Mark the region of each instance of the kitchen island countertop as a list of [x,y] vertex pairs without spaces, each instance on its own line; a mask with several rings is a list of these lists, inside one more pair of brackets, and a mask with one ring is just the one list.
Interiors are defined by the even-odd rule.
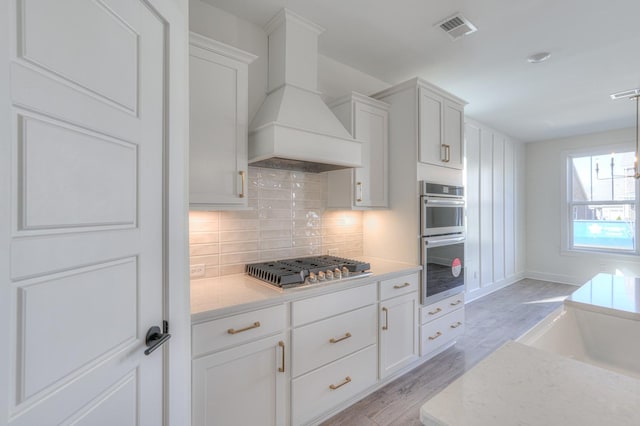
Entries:
[[640,425],[640,380],[515,342],[508,342],[499,349],[466,373],[421,407],[420,418],[424,425],[433,426],[439,425],[460,426],[526,425],[536,426],[563,425],[597,426],[606,425]]
[[196,279],[191,281],[191,313],[192,322],[198,322],[293,300],[324,294],[368,284],[374,281],[388,279],[420,271],[420,266],[411,264],[367,257],[360,257],[357,259],[370,263],[372,274],[365,277],[342,281],[332,281],[298,289],[281,290],[245,274],[238,274],[212,278]]

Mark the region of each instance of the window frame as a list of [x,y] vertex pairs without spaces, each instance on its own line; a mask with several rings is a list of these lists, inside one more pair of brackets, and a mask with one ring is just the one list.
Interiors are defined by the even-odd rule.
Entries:
[[[566,254],[594,254],[610,256],[617,256],[626,258],[640,255],[640,208],[640,180],[635,178],[635,201],[631,203],[623,200],[597,201],[573,201],[571,197],[573,192],[572,172],[573,168],[572,159],[576,157],[606,155],[612,152],[635,152],[634,144],[629,143],[622,144],[600,145],[566,151],[562,152],[562,174],[563,180],[561,188],[561,253]],[[573,207],[583,205],[624,205],[635,204],[635,250],[596,248],[573,246]]]

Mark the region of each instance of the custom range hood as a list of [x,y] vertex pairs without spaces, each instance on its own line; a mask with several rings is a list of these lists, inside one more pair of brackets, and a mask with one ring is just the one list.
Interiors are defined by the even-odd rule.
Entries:
[[318,37],[324,29],[284,8],[265,27],[268,37],[269,51],[268,64],[268,91],[267,96],[251,123],[249,133],[249,162],[252,166],[316,172],[320,172],[362,166],[362,144],[354,139],[322,100],[317,89]]

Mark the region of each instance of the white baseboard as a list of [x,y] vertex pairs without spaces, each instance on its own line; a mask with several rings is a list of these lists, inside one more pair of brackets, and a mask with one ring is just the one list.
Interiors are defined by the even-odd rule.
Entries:
[[572,285],[579,286],[583,284],[577,277],[572,276],[535,271],[526,271],[524,275],[526,278],[539,280],[559,283]]
[[508,286],[526,277],[524,272],[520,272],[512,276],[496,282],[490,284],[475,290],[471,292],[465,292],[465,303],[467,303],[485,296],[496,291]]

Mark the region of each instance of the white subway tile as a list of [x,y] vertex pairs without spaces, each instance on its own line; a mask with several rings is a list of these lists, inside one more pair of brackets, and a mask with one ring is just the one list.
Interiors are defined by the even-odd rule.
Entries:
[[220,256],[220,265],[243,264],[257,261],[259,256],[257,251],[253,251],[251,252],[238,253],[222,254]]
[[219,246],[216,242],[216,244],[196,244],[190,245],[189,250],[190,252],[190,256],[209,255],[218,254],[219,250]]
[[248,252],[254,251],[258,250],[258,241],[238,242],[234,242],[220,243],[220,253],[223,254],[233,253]]
[[190,232],[189,237],[189,244],[215,243],[219,241],[219,232]]
[[260,241],[259,247],[261,251],[268,250],[287,248],[292,248],[292,242],[290,238],[288,239],[283,239],[277,240],[273,239],[269,240],[264,240]]
[[251,230],[247,231],[240,230],[236,231],[221,231],[219,234],[219,242],[229,242],[252,241],[259,240],[259,230]]
[[224,265],[220,267],[219,274],[221,276],[244,273],[244,269],[245,265],[244,263],[240,264]]

